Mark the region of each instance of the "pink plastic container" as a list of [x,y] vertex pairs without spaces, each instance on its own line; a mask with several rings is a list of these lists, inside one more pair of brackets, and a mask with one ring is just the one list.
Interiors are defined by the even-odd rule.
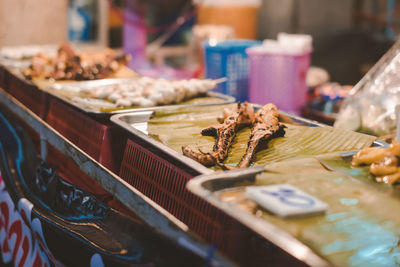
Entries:
[[310,59],[311,51],[300,55],[282,54],[274,54],[250,48],[245,50],[249,57],[249,98],[250,102],[259,104],[274,103],[280,109],[295,114],[299,115],[302,107],[306,104],[307,89],[306,82],[306,73],[310,64]]

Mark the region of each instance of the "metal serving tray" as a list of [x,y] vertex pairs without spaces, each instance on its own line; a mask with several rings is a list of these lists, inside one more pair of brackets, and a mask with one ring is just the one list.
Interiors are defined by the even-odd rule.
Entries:
[[311,249],[300,241],[282,229],[268,221],[243,210],[236,205],[222,201],[214,192],[225,189],[234,187],[238,183],[244,183],[248,184],[254,183],[256,175],[262,172],[265,167],[255,167],[255,168],[223,172],[215,172],[212,174],[202,175],[192,179],[187,183],[188,190],[215,206],[245,225],[273,244],[279,247],[291,255],[311,266],[330,266],[331,264],[317,254]]
[[[142,147],[150,151],[155,154],[169,157],[168,161],[180,163],[179,168],[191,169],[190,173],[203,174],[204,179],[211,177],[210,179],[217,177],[218,179],[213,179],[212,190],[222,189],[233,185],[239,181],[254,181],[255,175],[263,170],[263,166],[258,166],[234,172],[216,172],[183,155],[177,151],[147,135],[147,124],[153,112],[150,111],[139,112],[113,115],[110,120],[120,126],[132,134],[132,138]],[[248,214],[242,218],[238,218],[234,215],[238,208],[227,211],[219,206],[218,199],[210,200],[207,197],[214,192],[206,188],[199,188],[203,194],[193,192],[207,202],[222,211],[264,238],[267,239],[265,242],[276,245],[285,251],[312,266],[320,266],[329,265],[329,263],[288,233],[269,223],[253,221]],[[324,126],[323,124],[318,123],[282,112],[282,116],[295,122],[313,127]],[[145,161],[145,157],[137,156],[140,162],[142,157]],[[189,181],[199,179],[197,178],[188,178]],[[160,166],[155,163],[149,166]],[[137,179],[140,184],[142,180]],[[258,227],[253,227],[254,223]],[[246,176],[244,179],[242,175]]]
[[[214,171],[191,159],[178,152],[173,149],[149,136],[147,130],[147,124],[150,119],[151,115],[153,114],[153,110],[147,110],[147,111],[119,114],[111,116],[110,120],[124,129],[129,132],[155,147],[157,147],[166,153],[172,158],[184,163],[186,165],[196,171],[200,174],[204,174],[213,173]],[[280,111],[281,116],[296,123],[302,124],[302,125],[314,127],[326,126],[320,123],[306,119]],[[262,106],[255,104],[253,106],[256,110]]]
[[[202,256],[209,256],[211,266],[230,266],[231,264],[221,257],[218,252],[214,253],[211,258],[209,254],[210,248],[201,241],[188,229],[187,225],[183,223],[160,206],[116,175],[104,167],[72,143],[66,139],[45,122],[38,117],[25,107],[17,100],[0,88],[0,106],[6,110],[12,110],[15,115],[25,121],[35,132],[40,133],[41,139],[40,152],[41,158],[45,160],[47,156],[47,143],[59,149],[59,152],[69,159],[72,163],[79,167],[83,173],[87,175],[107,191],[114,196],[130,210],[156,231],[162,233],[171,239],[176,241],[181,245],[186,247]],[[21,146],[27,144],[17,144]]]
[[[226,190],[243,188],[247,186],[255,185],[256,176],[264,171],[269,165],[239,170],[223,172],[216,172],[199,176],[190,180],[187,184],[187,189],[193,193],[226,213],[248,227],[273,244],[279,247],[288,253],[311,266],[323,266],[332,265],[332,263],[322,257],[310,247],[317,246],[315,243],[310,246],[295,237],[288,231],[271,222],[266,219],[244,210],[236,204],[222,200],[216,192],[220,192]],[[342,178],[337,178],[333,180],[336,184],[339,179],[347,179],[341,177],[346,177],[350,180],[358,181],[354,183],[358,185],[361,183],[372,191],[379,191],[388,193],[390,196],[399,197],[399,195],[394,194],[391,188],[382,188],[371,182],[362,181],[347,175],[338,170],[335,174]],[[354,214],[350,216],[349,221],[359,216],[362,209],[350,209]],[[347,158],[355,154],[356,151],[345,152],[340,154],[342,158]],[[380,147],[385,147],[389,144],[381,141],[377,141],[372,145]],[[298,232],[307,231],[307,227],[313,227],[309,225],[302,230],[297,229]],[[325,164],[320,162],[323,168],[331,169]],[[291,218],[287,218],[284,222],[290,222]],[[375,229],[368,234],[376,234]],[[325,215],[333,217],[336,213]],[[360,190],[359,187],[354,187],[355,191]],[[391,224],[389,220],[384,223]],[[322,220],[317,222],[322,225]],[[337,196],[338,201],[341,196]],[[361,222],[359,227],[363,227]],[[348,188],[354,188],[350,185]],[[343,211],[338,213],[347,213]],[[334,205],[335,201],[330,204]],[[342,205],[350,205],[346,203]],[[342,242],[338,240],[334,242]],[[356,242],[352,239],[351,242]],[[356,250],[361,252],[361,249]],[[272,166],[269,170],[273,169]],[[382,233],[386,230],[382,230]]]
[[[62,100],[63,101],[79,109],[88,114],[96,116],[106,117],[111,115],[132,112],[152,111],[166,108],[175,107],[205,106],[234,103],[235,98],[230,96],[214,92],[208,92],[204,97],[211,97],[215,98],[215,102],[182,104],[166,105],[144,108],[128,108],[109,111],[105,111],[87,106],[81,103],[75,102],[72,98],[79,95],[79,91],[83,88],[92,88],[101,86],[105,86],[130,82],[134,82],[135,78],[128,79],[124,78],[119,79],[115,78],[116,79],[105,79],[89,81],[71,82],[59,82],[47,87],[43,88],[47,93]],[[197,97],[196,99],[201,99],[202,97]]]
[[27,67],[30,65],[32,57],[40,53],[45,53],[51,55],[56,54],[58,47],[57,45],[47,44],[49,45],[32,45],[10,46],[0,47],[0,65],[9,67],[20,68]]

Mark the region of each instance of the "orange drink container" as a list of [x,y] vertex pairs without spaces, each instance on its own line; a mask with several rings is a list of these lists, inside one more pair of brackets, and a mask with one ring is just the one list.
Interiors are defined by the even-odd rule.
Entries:
[[196,1],[198,4],[198,24],[210,24],[227,25],[233,27],[235,30],[235,34],[236,38],[247,39],[257,39],[257,30],[258,12],[261,4],[261,0],[204,0],[202,1]]

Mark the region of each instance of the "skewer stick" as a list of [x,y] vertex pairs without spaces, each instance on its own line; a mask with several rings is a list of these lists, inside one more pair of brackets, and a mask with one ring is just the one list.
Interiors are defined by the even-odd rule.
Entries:
[[396,121],[396,134],[395,141],[400,142],[400,104],[396,105],[395,109]]
[[217,83],[215,84],[217,84],[225,82],[228,80],[226,77],[223,77],[221,78],[213,80]]

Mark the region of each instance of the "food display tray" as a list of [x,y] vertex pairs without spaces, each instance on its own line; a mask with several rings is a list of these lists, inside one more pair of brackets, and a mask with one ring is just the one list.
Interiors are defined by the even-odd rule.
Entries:
[[270,242],[274,245],[279,247],[300,260],[311,266],[330,266],[329,262],[324,259],[311,250],[310,248],[288,233],[266,220],[259,218],[252,214],[243,210],[235,205],[223,201],[213,193],[224,189],[236,187],[234,186],[239,183],[248,184],[254,183],[256,175],[263,171],[263,167],[255,167],[255,168],[216,173],[212,174],[199,176],[190,180],[187,185],[188,190],[224,212],[248,227]]
[[34,82],[30,80],[25,79],[20,69],[12,67],[4,67],[7,77],[7,86],[6,91],[19,100],[23,104],[30,109],[36,114],[43,118],[46,116],[47,104],[48,95],[44,91],[40,90]]
[[[226,173],[224,172],[216,172],[183,155],[177,151],[148,135],[147,130],[147,124],[154,111],[139,112],[113,115],[110,120],[128,132],[126,145],[121,165],[119,176],[154,201],[183,221],[195,232],[209,242],[217,244],[220,249],[243,264],[251,262],[265,262],[266,258],[271,262],[282,263],[282,260],[296,259],[272,243],[267,241],[260,235],[242,223],[201,197],[189,191],[185,186],[189,181],[201,174]],[[299,124],[314,127],[325,126],[319,123],[281,112],[281,120],[286,122],[290,120]],[[259,167],[245,169],[250,171],[259,170]],[[221,110],[227,106],[221,105]],[[254,105],[256,109],[262,106]],[[174,109],[170,111],[174,113]]]
[[179,107],[202,106],[226,104],[232,103],[236,100],[234,97],[214,92],[209,92],[204,96],[215,98],[214,102],[212,101],[205,103],[177,104],[142,108],[144,107],[137,107],[107,111],[103,111],[98,109],[93,109],[87,106],[72,100],[72,97],[78,96],[79,92],[82,88],[93,88],[101,86],[105,86],[125,83],[130,81],[134,82],[135,78],[128,79],[126,78],[116,78],[114,79],[106,79],[89,81],[71,82],[59,82],[47,87],[43,88],[44,91],[53,96],[75,107],[92,116],[107,117],[111,115],[125,113],[136,112],[151,111],[173,107]]
[[44,45],[32,45],[10,46],[5,46],[0,48],[0,65],[16,68],[20,68],[27,67],[30,65],[32,57],[40,53],[51,54],[49,55],[56,54],[58,47],[57,45],[49,44]]
[[[176,151],[164,144],[158,141],[151,137],[147,133],[147,124],[154,110],[145,110],[145,111],[120,114],[115,115],[111,116],[110,120],[124,129],[137,137],[143,141],[161,150],[165,153],[171,158],[176,160],[184,164],[194,170],[199,174],[206,174],[214,171],[189,158]],[[306,119],[290,114],[280,111],[281,116],[283,116],[287,119],[299,124],[306,126],[317,127],[326,125],[317,122]],[[262,107],[260,105],[254,104],[253,106],[256,110]]]
[[[251,213],[238,206],[237,204],[222,200],[216,192],[223,192],[227,190],[243,188],[252,185],[256,185],[256,176],[264,171],[267,166],[259,166],[252,168],[223,172],[216,172],[199,176],[192,179],[187,183],[187,189],[191,192],[238,221],[259,235],[272,245],[276,246],[299,260],[311,266],[331,266],[332,262],[317,253],[313,248],[317,244],[308,244],[299,239],[291,234],[287,229],[281,228],[275,219],[270,221],[256,213]],[[362,183],[374,191],[380,191],[377,186],[371,186],[371,184],[349,177],[352,180],[357,180],[356,184]],[[358,216],[360,211],[353,207],[349,207],[350,213],[354,211],[355,216],[348,218],[348,224]],[[351,151],[339,154],[344,158],[348,158],[357,152]],[[381,147],[385,147],[389,144],[379,141],[372,145]],[[333,217],[337,214],[344,214],[347,212],[338,212],[340,213],[327,214],[326,217]],[[293,219],[290,217],[284,221],[290,223]],[[299,217],[299,220],[307,220],[307,217]],[[343,241],[337,239],[334,243],[334,245]],[[341,172],[335,172],[338,176],[343,177]],[[307,231],[306,228],[302,230],[297,230],[298,232]],[[269,170],[274,172],[275,168],[271,167]],[[326,168],[325,164],[321,163],[322,167]],[[352,205],[347,202],[342,205]],[[353,191],[359,189],[351,187]],[[338,224],[342,223],[341,228],[345,222],[340,222]],[[317,224],[323,224],[319,220]],[[353,239],[347,243],[354,242]],[[363,227],[361,222],[359,227]],[[375,231],[372,225],[371,229]],[[389,188],[387,191],[392,192]],[[370,220],[374,221],[375,217]],[[385,223],[389,224],[389,220]],[[369,234],[374,234],[374,231]],[[351,199],[344,199],[349,201]],[[314,226],[307,226],[310,228]],[[341,237],[345,240],[347,238]],[[342,243],[348,244],[344,241]]]

